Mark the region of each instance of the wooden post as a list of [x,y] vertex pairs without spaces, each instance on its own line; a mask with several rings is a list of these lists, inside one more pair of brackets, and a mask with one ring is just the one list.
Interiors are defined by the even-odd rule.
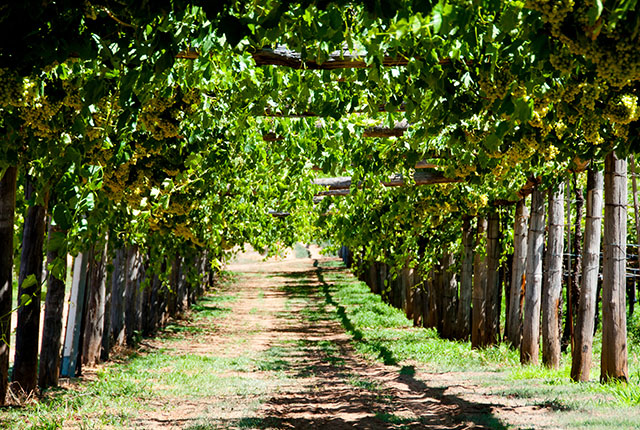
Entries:
[[104,362],[109,360],[110,352],[112,344],[111,341],[111,314],[112,292],[112,281],[113,271],[106,270],[107,266],[107,255],[104,256],[105,272],[105,287],[104,308],[103,321],[100,358],[99,356],[100,361]]
[[[638,191],[636,169],[634,156],[632,153],[630,156],[629,162],[631,166],[632,178],[632,190],[634,209],[634,218],[636,230],[636,241],[634,245],[636,257],[636,263],[639,270],[640,268],[640,208],[638,196]],[[629,293],[629,316],[633,315],[636,298],[636,294],[637,274],[634,274],[632,284]]]
[[86,292],[87,296],[86,302],[87,306],[84,313],[84,333],[82,349],[82,364],[92,366],[99,362],[102,345],[102,338],[104,326],[105,297],[106,293],[106,271],[107,245],[105,242],[101,253],[98,247],[94,245],[94,251],[90,255],[89,262],[88,279]]
[[162,299],[160,290],[161,286],[161,282],[158,274],[154,273],[152,277],[150,288],[151,293],[150,296],[150,302],[151,314],[148,328],[149,330],[148,335],[152,335],[156,333],[158,328],[161,324],[163,308],[162,310]]
[[422,284],[420,281],[413,290],[413,297],[412,301],[413,305],[413,325],[417,327],[422,326],[423,322],[423,297]]
[[514,252],[512,265],[511,282],[511,288],[509,298],[509,311],[506,338],[514,348],[519,348],[522,334],[522,309],[525,290],[525,283],[526,277],[525,273],[527,257],[527,242],[528,234],[527,229],[529,218],[529,211],[526,205],[526,201],[523,197],[516,205],[514,228]]
[[[169,293],[167,287],[163,283],[159,276],[156,276],[158,284],[158,294],[157,292],[158,300],[158,313],[156,325],[157,328],[163,327],[166,323],[168,316],[167,314],[168,296]],[[162,259],[162,261],[160,269],[160,273],[166,273],[167,269],[167,258],[165,255]]]
[[[48,273],[43,331],[39,364],[38,383],[41,390],[58,385],[60,371],[61,343],[63,324],[63,311],[65,299],[65,278],[67,272],[66,253],[57,247],[49,246],[47,253],[47,261],[49,265],[59,259],[62,265],[61,271],[65,275],[59,280],[52,272]],[[67,234],[49,222],[48,243],[50,244],[57,239],[63,238]]]
[[626,310],[626,244],[627,222],[627,163],[625,159],[619,159],[615,152],[610,152],[605,159],[605,203],[604,226],[604,253],[602,299],[602,332],[601,381],[606,382],[612,380],[628,381]]
[[545,217],[545,193],[536,187],[532,194],[532,204],[531,215],[529,224],[525,296],[523,332],[521,346],[521,364],[538,364],[539,356],[540,311],[541,303],[542,281],[542,261],[544,245]]
[[177,300],[178,308],[179,312],[182,313],[188,309],[188,292],[189,286],[187,282],[187,277],[186,275],[188,268],[187,260],[182,256],[181,261],[179,275],[178,292],[178,296]]
[[543,281],[543,301],[542,305],[543,319],[542,327],[543,347],[543,362],[548,368],[558,369],[560,365],[560,320],[559,315],[562,286],[563,241],[564,233],[564,183],[560,183],[555,190],[550,190],[549,195],[548,240],[547,244],[545,271]]
[[426,288],[425,289],[426,294],[425,309],[426,311],[424,320],[425,324],[424,326],[428,328],[434,328],[439,329],[440,334],[441,332],[438,302],[439,297],[438,290],[437,270],[434,267],[427,276],[425,284]]
[[61,364],[61,376],[70,378],[76,376],[77,363],[79,352],[82,323],[82,317],[85,300],[85,296],[87,272],[87,254],[80,253],[74,260],[73,275],[65,336],[63,354]]
[[178,311],[178,295],[179,281],[180,263],[180,259],[177,255],[172,258],[170,273],[169,288],[167,302],[167,306],[169,317],[173,318],[177,317]]
[[[24,222],[22,248],[19,279],[17,323],[15,347],[15,356],[12,377],[13,384],[18,386],[26,394],[31,393],[37,387],[38,356],[40,321],[41,292],[43,265],[43,251],[45,232],[45,217],[47,205],[47,198],[45,197],[43,204],[35,204],[29,208]],[[25,187],[25,200],[35,197],[35,187],[31,181],[27,180]]]
[[443,338],[453,340],[456,336],[457,296],[457,281],[454,270],[455,262],[455,257],[453,253],[449,251],[445,251],[443,258],[442,271],[442,289],[441,293],[443,298],[442,316],[443,326],[442,334]]
[[144,290],[147,264],[146,255],[140,252],[139,247],[136,256],[137,275],[134,283],[136,290],[135,317],[135,330],[139,338],[142,336],[143,327],[144,297],[145,290]]
[[462,228],[462,244],[463,248],[462,263],[460,282],[460,289],[457,322],[458,329],[457,338],[463,340],[468,339],[470,334],[471,320],[471,307],[473,284],[473,231],[471,225],[471,217],[464,217]]
[[14,224],[16,197],[16,189],[17,167],[8,167],[0,179],[0,334],[1,338],[0,345],[0,406],[5,404],[8,382],[12,307],[13,283],[13,258]]
[[414,269],[407,264],[402,271],[402,282],[403,294],[404,312],[408,319],[413,319],[413,307],[414,273]]
[[138,326],[138,320],[137,318],[138,308],[137,304],[138,300],[138,284],[139,274],[138,253],[138,245],[132,245],[128,247],[126,262],[125,291],[125,337],[127,345],[133,346],[135,344]]
[[[573,222],[574,230],[572,237],[572,243],[568,248],[570,254],[574,254],[574,261],[570,268],[570,279],[567,288],[567,300],[565,326],[561,345],[561,349],[565,351],[567,346],[574,344],[575,339],[574,328],[577,315],[580,292],[580,275],[582,272],[582,224],[584,200],[582,187],[578,185],[577,175],[574,171],[573,178],[573,190],[575,198],[575,208],[576,216]],[[570,231],[570,224],[566,226]]]
[[579,298],[576,325],[574,330],[575,340],[572,349],[572,357],[571,378],[575,381],[588,381],[592,360],[592,349],[595,320],[595,306],[600,260],[601,227],[603,203],[603,176],[601,172],[590,169],[588,173],[585,230],[582,262],[581,293]]
[[[480,348],[485,346],[485,342],[486,336],[485,332],[486,324],[485,294],[486,290],[487,270],[486,257],[482,252],[476,252],[474,259],[474,269],[472,299],[472,315],[471,338],[471,344],[472,348]],[[484,217],[478,217],[477,224],[476,249],[482,246],[486,243],[487,225],[487,219]]]
[[111,280],[111,302],[110,333],[111,345],[120,345],[124,344],[125,338],[124,322],[125,298],[124,299],[126,280],[126,249],[120,248],[116,250],[113,261],[114,269]]
[[640,206],[638,196],[638,191],[636,169],[634,156],[635,155],[631,154],[629,160],[631,168],[632,176],[632,190],[634,209],[634,218],[636,230],[636,251],[638,255],[638,262],[640,262],[640,246],[637,245],[640,244]]
[[493,208],[489,215],[487,227],[487,275],[485,295],[485,336],[484,345],[493,345],[498,343],[500,336],[501,287],[500,282],[500,256],[501,252],[500,241],[500,218],[497,209]]

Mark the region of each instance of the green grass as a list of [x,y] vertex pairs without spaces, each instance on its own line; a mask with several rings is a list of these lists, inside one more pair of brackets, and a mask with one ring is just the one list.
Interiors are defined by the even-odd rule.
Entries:
[[305,246],[299,243],[296,243],[293,248],[294,253],[295,257],[296,258],[300,259],[309,258],[311,254]]
[[350,375],[347,379],[352,386],[374,392],[379,392],[382,388],[380,384],[375,381],[373,381],[363,378],[359,377],[356,375]]
[[[21,408],[15,408],[9,409],[0,414],[0,427],[10,429],[54,429],[61,428],[63,423],[80,419],[82,423],[81,428],[101,428],[107,425],[124,428],[132,416],[136,415],[144,406],[144,400],[151,398],[152,394],[148,383],[141,378],[130,377],[120,378],[110,372],[99,374],[97,380],[70,390],[50,390],[44,398],[37,403]],[[81,416],[78,415],[81,410]]]
[[[319,275],[324,282],[318,293],[324,298],[326,310],[331,305],[347,331],[351,334],[356,350],[368,357],[389,364],[419,363],[428,369],[439,372],[473,372],[469,378],[479,385],[487,387],[496,395],[521,398],[528,404],[551,408],[562,428],[588,429],[609,428],[640,428],[640,366],[637,359],[640,349],[640,309],[630,320],[629,365],[630,383],[599,384],[599,358],[601,347],[600,333],[594,340],[594,367],[591,375],[593,382],[585,383],[572,383],[569,377],[571,357],[565,353],[562,358],[562,367],[558,370],[547,369],[542,366],[520,366],[518,353],[503,344],[480,350],[472,350],[469,342],[456,342],[440,339],[435,330],[414,327],[401,311],[382,302],[380,296],[372,294],[366,285],[342,271],[330,269],[342,266],[339,261],[321,265]],[[413,369],[405,365],[404,369]]]
[[[150,404],[162,404],[163,400],[176,398],[198,400],[211,403],[208,399],[215,399],[220,406],[244,411],[250,416],[266,398],[262,397],[271,392],[286,381],[287,377],[283,370],[287,368],[289,358],[299,348],[295,345],[271,348],[261,353],[250,352],[237,356],[220,356],[183,352],[173,347],[174,341],[184,339],[186,335],[196,335],[207,330],[207,326],[222,318],[227,318],[231,310],[228,304],[238,299],[227,292],[204,297],[192,308],[191,321],[178,321],[166,327],[160,337],[163,347],[150,349],[119,358],[98,371],[94,380],[82,382],[67,389],[49,390],[41,400],[24,406],[0,410],[0,428],[22,430],[58,429],[69,426],[82,429],[129,429],[135,426],[135,419],[140,413],[151,409]],[[226,428],[218,422],[209,423],[203,410],[202,426],[195,424],[190,428]],[[258,372],[263,375],[257,377],[251,372]]]
[[321,289],[326,303],[334,306],[345,327],[352,335],[356,341],[355,346],[359,352],[369,357],[381,359],[387,364],[395,364],[401,361],[412,360],[427,364],[435,371],[496,370],[515,365],[519,360],[517,353],[504,345],[500,345],[479,351],[471,349],[469,342],[453,342],[441,339],[434,329],[414,328],[402,311],[394,308],[383,302],[380,296],[371,293],[365,284],[339,271],[325,271],[323,275],[325,282]]

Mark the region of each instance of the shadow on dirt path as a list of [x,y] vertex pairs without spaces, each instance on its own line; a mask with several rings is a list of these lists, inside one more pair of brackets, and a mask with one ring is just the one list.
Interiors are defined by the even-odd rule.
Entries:
[[293,383],[281,387],[255,415],[227,424],[244,428],[315,429],[397,429],[401,428],[458,429],[507,429],[491,412],[499,404],[472,402],[446,392],[449,387],[429,384],[418,378],[414,366],[400,366],[389,350],[378,350],[385,364],[373,363],[358,356],[351,344],[363,337],[347,318],[345,309],[333,300],[323,274],[327,270],[344,270],[332,268],[319,268],[315,259],[295,260],[295,267],[288,268],[285,263],[261,266],[258,272],[274,281],[266,287],[272,295],[275,289],[286,294],[285,310],[278,313],[278,322],[271,327],[272,347],[277,346],[287,351],[282,357]]

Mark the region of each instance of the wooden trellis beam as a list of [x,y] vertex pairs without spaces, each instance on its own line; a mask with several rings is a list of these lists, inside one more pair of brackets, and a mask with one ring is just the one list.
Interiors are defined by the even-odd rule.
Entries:
[[[330,70],[350,68],[368,68],[372,66],[367,64],[364,59],[365,53],[358,55],[354,55],[347,50],[330,54],[328,59],[321,63],[317,61],[309,60],[302,60],[302,55],[298,52],[292,51],[283,47],[278,47],[274,49],[264,48],[259,50],[251,54],[257,66],[282,66],[297,69],[320,70]],[[382,65],[387,67],[400,66],[406,66],[410,58],[385,56],[382,61]],[[177,54],[175,58],[193,60],[199,58],[200,54],[196,49],[191,48]]]
[[[366,138],[377,137],[387,138],[390,137],[402,137],[409,127],[407,120],[403,120],[395,123],[393,127],[380,126],[376,126],[365,129],[362,136]],[[271,132],[263,134],[263,140],[268,142],[275,141],[280,141],[284,140],[284,136]]]
[[[261,116],[279,118],[296,118],[319,117],[323,117],[323,115],[316,113],[318,112],[308,111],[289,113],[284,112],[280,111],[275,111],[270,109],[266,109],[263,115],[259,114],[254,116]],[[406,112],[406,105],[401,102],[400,106],[396,107],[394,112]],[[378,112],[383,113],[388,111],[385,105],[378,105]],[[354,111],[349,113],[362,114],[366,112]]]
[[400,137],[404,135],[408,128],[408,122],[405,120],[395,123],[393,127],[376,126],[366,129],[363,134],[363,137]]
[[[278,47],[274,49],[268,48],[260,49],[252,54],[255,64],[261,66],[282,66],[297,69],[322,70],[330,70],[352,68],[366,68],[373,67],[364,60],[366,53],[362,52],[355,55],[346,49],[341,52],[335,52],[330,54],[328,59],[321,63],[317,61],[309,60],[303,61],[299,52],[292,51],[283,47]],[[394,57],[388,55],[383,57],[382,61],[382,65],[386,67],[407,66],[411,58],[402,56]],[[178,53],[175,58],[193,60],[199,58],[200,52],[194,48],[189,49]],[[450,66],[456,63],[464,64],[471,67],[475,63],[470,60],[453,60],[450,58],[440,58],[437,63],[443,66]]]
[[[464,179],[456,178],[450,178],[446,177],[440,172],[422,169],[414,173],[413,178],[416,185],[429,185],[443,183],[449,183],[462,182]],[[352,181],[351,177],[336,177],[332,178],[318,178],[312,183],[315,185],[324,186],[330,190],[347,190],[351,188]],[[390,176],[387,180],[380,182],[387,187],[393,187],[402,186],[407,183],[401,174],[395,174]]]
[[[367,68],[372,66],[365,62],[364,55],[360,56],[356,56],[347,51],[332,53],[327,60],[321,63],[311,60],[302,60],[301,54],[282,47],[278,47],[274,49],[263,48],[252,55],[256,65],[261,66],[273,65],[276,66],[283,66],[295,69],[322,70],[329,70],[351,68]],[[387,67],[400,66],[405,66],[409,63],[409,58],[385,56],[382,61],[382,65]]]
[[[414,167],[416,169],[436,169],[440,167],[440,166],[434,163],[428,162],[425,160],[420,160],[422,161],[418,161]],[[322,169],[320,166],[314,165],[311,170],[318,171],[322,171]],[[441,158],[437,156],[431,156],[433,157],[428,157],[431,158]]]

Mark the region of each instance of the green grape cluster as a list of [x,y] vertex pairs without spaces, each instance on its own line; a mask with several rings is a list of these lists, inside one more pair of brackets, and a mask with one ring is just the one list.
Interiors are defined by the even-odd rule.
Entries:
[[460,205],[466,208],[466,212],[470,215],[477,215],[480,210],[487,207],[489,203],[489,199],[487,194],[476,190],[471,190],[473,191],[467,193],[463,193],[459,199]]
[[498,67],[491,73],[487,71],[481,71],[477,81],[480,89],[484,94],[485,97],[491,102],[503,99],[507,94],[511,85],[515,79],[507,67]]
[[73,85],[68,81],[64,81],[62,86],[65,93],[65,95],[62,101],[63,105],[72,109],[77,112],[81,111],[84,105],[83,100],[79,88]]
[[555,49],[550,52],[549,59],[551,64],[555,69],[563,74],[567,74],[572,73],[576,66],[576,62],[574,58],[572,58],[571,53],[566,49]]
[[560,139],[563,137],[568,128],[568,127],[563,120],[558,120],[554,125],[554,130],[557,138]]
[[625,125],[637,120],[640,116],[640,107],[638,104],[638,96],[634,94],[618,94],[609,100],[604,111],[604,116],[610,121],[617,124]]
[[194,107],[200,104],[202,100],[202,95],[200,89],[192,89],[182,95],[182,103],[184,106],[184,111],[187,113],[191,113]]
[[158,97],[154,97],[145,104],[139,117],[140,123],[146,131],[150,132],[156,141],[176,137],[179,135],[179,129],[178,116],[181,114],[179,110],[174,109],[175,99],[171,98]]
[[519,168],[522,162],[528,159],[535,154],[538,149],[538,142],[530,137],[532,136],[528,136],[520,140],[519,140],[500,156],[500,162],[492,169],[492,173],[496,178],[501,179],[505,177],[510,172],[515,168]]
[[127,184],[129,177],[132,164],[135,164],[136,160],[135,153],[134,156],[127,162],[119,164],[115,169],[112,162],[110,168],[104,170],[103,184],[105,185],[104,190],[107,195],[107,197],[114,201],[119,201],[127,192],[129,188]]
[[581,124],[584,139],[589,143],[596,145],[601,145],[604,141],[600,133],[601,129],[601,121],[594,115],[590,115],[590,116],[582,119]]
[[45,139],[53,138],[60,132],[52,125],[52,119],[57,115],[61,108],[61,103],[54,103],[49,101],[46,97],[42,97],[28,104],[20,109],[19,114],[24,123],[24,126],[29,128],[33,133],[34,136]]
[[[116,92],[108,96],[103,97],[94,105],[94,109],[91,115],[91,121],[85,131],[85,135],[90,141],[99,140],[105,136],[108,129],[112,126],[111,122],[114,117],[116,117],[119,110],[118,93]],[[74,108],[77,108],[78,105],[82,106],[82,100],[79,94],[70,93],[69,99],[65,99],[72,107],[74,103],[77,103]]]
[[481,142],[489,135],[489,132],[485,130],[476,129],[472,129],[470,130],[464,130],[465,137],[467,141],[468,142],[474,144]]
[[0,68],[0,108],[13,107],[22,106],[24,99],[23,95],[24,87],[23,80],[18,77],[15,73],[13,73],[8,69]]
[[[572,54],[582,56],[595,66],[595,72],[599,78],[618,88],[622,88],[633,82],[640,80],[640,56],[637,49],[640,44],[640,34],[635,25],[608,25],[611,9],[605,8],[597,21],[593,23],[593,10],[594,2],[590,0],[563,0],[559,1],[551,0],[527,0],[526,7],[540,12],[544,21],[548,24],[552,36]],[[552,55],[550,59],[552,64],[556,69],[564,72],[571,67],[565,60]],[[563,52],[559,57],[565,57]]]
[[557,37],[557,33],[561,33],[560,28],[567,17],[574,9],[574,0],[526,0],[525,7],[535,10],[541,13],[543,19],[546,23],[550,24],[555,37]]
[[475,165],[473,164],[467,164],[457,163],[453,171],[454,176],[458,178],[464,178],[468,177],[471,173],[474,173],[477,169]]

